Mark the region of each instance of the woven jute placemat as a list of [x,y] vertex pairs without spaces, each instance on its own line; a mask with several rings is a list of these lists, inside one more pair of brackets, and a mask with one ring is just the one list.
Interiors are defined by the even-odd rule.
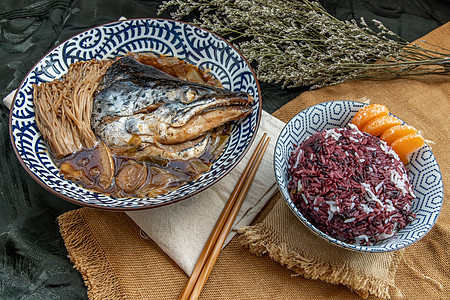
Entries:
[[[319,252],[330,253],[326,260],[319,260],[304,249],[317,249],[320,243],[305,243],[297,238],[295,230],[282,230],[291,227],[293,215],[286,213],[286,207],[278,194],[271,199],[252,224],[253,229],[259,226],[270,226],[282,235],[271,235],[272,245],[278,245],[280,249],[268,251],[270,244],[259,250],[248,243],[248,233],[234,238],[222,251],[211,275],[201,295],[201,299],[357,299],[362,296],[370,299],[385,298],[422,299],[444,299],[448,297],[450,272],[449,256],[450,242],[450,209],[448,194],[450,167],[449,146],[450,81],[448,76],[427,75],[383,81],[358,80],[301,94],[273,115],[286,122],[305,107],[324,101],[369,99],[373,102],[387,105],[391,112],[422,131],[426,139],[434,141],[433,152],[439,164],[443,178],[445,199],[439,219],[431,231],[420,241],[404,250],[388,254],[363,256],[356,258],[352,254],[338,255],[330,248],[322,247]],[[142,235],[140,229],[123,213],[103,211],[83,207],[59,216],[60,229],[71,259],[84,278],[90,299],[176,299],[187,280],[187,276],[153,241]],[[423,37],[431,44],[450,48],[450,22]],[[298,264],[286,259],[281,251],[302,257]]]

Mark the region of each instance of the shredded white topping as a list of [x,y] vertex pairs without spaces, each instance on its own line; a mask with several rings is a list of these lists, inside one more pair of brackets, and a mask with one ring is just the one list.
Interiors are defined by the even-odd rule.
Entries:
[[403,208],[405,210],[409,211],[411,209],[411,205],[408,203],[406,203]]
[[331,210],[334,214],[334,212],[338,212],[339,214],[340,210],[339,207],[336,203],[335,201],[326,201],[327,204],[329,204],[330,212]]
[[378,240],[382,240],[392,237],[394,234],[395,236],[395,231],[392,231],[390,234],[386,233],[382,233],[378,235]]
[[356,130],[358,132],[362,133],[358,128],[356,125],[349,123],[347,124],[349,128]]
[[328,219],[326,220],[330,221],[334,215],[334,213],[330,211],[328,211]]
[[405,183],[408,182],[408,178],[406,174],[405,173],[401,174],[400,174],[397,172],[393,171],[391,174],[390,179],[393,185],[397,188],[402,191],[403,195],[406,195],[408,192],[407,187]]
[[325,202],[329,205],[328,216],[328,220],[331,220],[334,214],[335,213],[339,213],[340,211],[340,210],[335,201],[327,201]]
[[377,194],[383,185],[383,181],[381,181],[375,188],[375,192],[376,190]]
[[300,180],[298,181],[297,190],[299,192],[301,192],[302,188],[302,184]]
[[380,147],[384,152],[385,153],[394,156],[394,158],[398,161],[400,161],[400,159],[395,151],[390,147],[382,140],[380,140]]
[[374,211],[373,209],[366,204],[361,203],[361,204],[358,205],[363,209],[364,212],[368,214]]
[[302,193],[301,195],[306,204],[308,204],[308,201],[305,195]]
[[386,224],[390,222],[391,222],[391,221],[395,215],[391,215],[389,218],[384,220],[385,225]]
[[386,204],[385,209],[388,213],[389,212],[395,211],[395,207],[393,205],[392,201],[389,199],[385,199]]
[[324,138],[327,139],[330,137],[332,137],[336,140],[340,140],[339,139],[342,135],[339,133],[338,133],[336,129],[329,129],[324,132]]
[[367,243],[369,239],[370,238],[366,235],[359,235],[361,236],[357,236],[355,239],[355,241],[357,245],[361,245],[361,241],[365,240]]
[[298,166],[303,153],[303,150],[301,148],[297,148],[300,149],[296,152],[298,152],[296,155],[296,160],[294,168],[297,169]]
[[365,196],[369,203],[370,201],[379,203],[382,207],[384,207],[384,203],[379,199],[376,196],[373,192],[371,188],[371,185],[367,183],[361,183],[361,185],[364,189],[366,192]]

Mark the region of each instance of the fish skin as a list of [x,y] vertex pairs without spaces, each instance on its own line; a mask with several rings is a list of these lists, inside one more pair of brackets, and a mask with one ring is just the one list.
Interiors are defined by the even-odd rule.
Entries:
[[196,139],[173,145],[166,145],[158,143],[150,143],[142,142],[134,148],[112,148],[112,152],[117,155],[129,157],[138,160],[147,160],[148,157],[160,157],[165,159],[180,160],[187,160],[196,157],[200,157],[203,152],[205,151],[209,144],[212,136],[208,133]]
[[[141,64],[129,55],[118,60],[110,66],[99,85],[94,99],[91,123],[94,131],[98,138],[113,148],[129,147],[129,142],[133,136],[138,136],[142,142],[139,148],[143,149],[147,146],[154,146],[159,144],[174,145],[187,142],[203,136],[206,132],[227,122],[241,119],[251,113],[253,97],[241,92],[232,92],[228,90],[207,85],[194,83],[176,78],[148,65]],[[196,153],[199,151],[184,151],[183,157],[187,158],[186,153]]]

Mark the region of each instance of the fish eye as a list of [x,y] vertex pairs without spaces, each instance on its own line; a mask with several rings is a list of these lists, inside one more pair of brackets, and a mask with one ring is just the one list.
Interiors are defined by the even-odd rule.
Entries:
[[185,98],[187,102],[191,102],[195,100],[197,96],[197,94],[198,94],[196,90],[188,90],[185,94]]

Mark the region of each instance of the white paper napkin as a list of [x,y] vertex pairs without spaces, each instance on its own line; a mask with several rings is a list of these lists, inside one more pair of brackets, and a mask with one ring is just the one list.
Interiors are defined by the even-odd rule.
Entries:
[[3,100],[4,105],[9,109],[11,108],[12,103],[14,96],[16,92],[16,90],[14,90],[8,94]]
[[267,113],[263,112],[259,130],[251,148],[239,164],[224,178],[210,188],[186,200],[158,208],[141,211],[126,212],[128,216],[167,254],[189,275],[190,275],[213,228],[232,192],[250,157],[265,131],[271,139],[269,146],[262,160],[246,198],[233,225],[232,231],[227,237],[225,245],[233,238],[240,227],[249,225],[254,218],[277,190],[273,164],[274,148],[277,138],[283,127],[284,123]]
[[[249,225],[254,218],[277,190],[273,164],[274,148],[276,140],[284,125],[283,122],[263,111],[259,129],[255,140],[246,155],[232,171],[220,181],[208,189],[188,199],[165,206],[148,210],[127,212],[127,214],[142,230],[149,237],[189,275],[190,275],[203,248],[217,220],[220,215],[248,161],[265,131],[271,140],[245,200],[234,223],[231,231],[226,240],[225,245],[233,238],[240,227]],[[10,107],[15,91],[14,91],[4,99],[5,106]]]

